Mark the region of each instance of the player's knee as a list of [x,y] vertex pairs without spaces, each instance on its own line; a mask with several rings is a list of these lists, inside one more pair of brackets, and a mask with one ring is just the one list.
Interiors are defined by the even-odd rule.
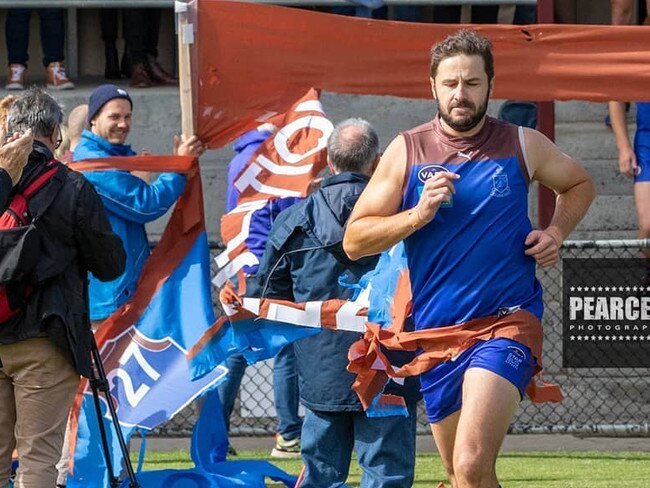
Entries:
[[455,476],[465,484],[461,485],[475,487],[483,486],[488,481],[495,478],[495,472],[494,463],[477,452],[468,452],[466,453],[459,453],[455,458],[453,468]]

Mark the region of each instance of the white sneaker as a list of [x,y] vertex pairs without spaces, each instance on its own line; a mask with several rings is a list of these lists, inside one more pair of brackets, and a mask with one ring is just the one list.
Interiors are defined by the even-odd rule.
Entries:
[[9,71],[7,81],[5,88],[7,90],[23,90],[25,82],[25,76],[26,66],[19,64],[11,64],[9,67]]
[[286,459],[293,458],[300,458],[301,445],[300,438],[289,440],[285,440],[278,432],[276,435],[276,442],[275,446],[272,450],[271,455],[272,458],[282,458]]
[[75,85],[72,81],[70,81],[66,75],[64,64],[61,62],[51,62],[47,68],[47,88],[53,90],[64,90],[73,89]]

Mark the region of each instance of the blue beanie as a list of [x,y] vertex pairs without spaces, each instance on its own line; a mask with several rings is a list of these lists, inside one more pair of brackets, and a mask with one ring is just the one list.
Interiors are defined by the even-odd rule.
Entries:
[[128,100],[132,108],[133,104],[128,92],[122,88],[112,84],[104,84],[95,89],[90,96],[88,107],[88,122],[90,123],[95,116],[99,113],[103,106],[111,100],[120,98]]

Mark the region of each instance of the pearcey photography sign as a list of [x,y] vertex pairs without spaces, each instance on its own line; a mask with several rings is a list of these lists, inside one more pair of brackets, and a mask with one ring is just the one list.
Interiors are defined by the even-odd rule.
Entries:
[[646,262],[642,259],[563,259],[563,291],[563,366],[570,368],[625,368],[650,368],[650,287],[646,280]]

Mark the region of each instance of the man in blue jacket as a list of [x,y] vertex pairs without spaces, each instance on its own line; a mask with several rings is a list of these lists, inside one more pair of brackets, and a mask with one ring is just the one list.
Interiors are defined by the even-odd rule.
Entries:
[[[346,370],[349,346],[361,337],[360,333],[325,330],[320,333],[294,343],[298,366],[301,399],[306,411],[302,431],[302,456],[306,469],[301,488],[331,488],[341,486],[347,478],[353,447],[357,452],[359,463],[363,471],[361,487],[409,488],[413,485],[415,452],[416,408],[419,386],[416,378],[409,379],[403,388],[396,385],[389,385],[394,393],[403,394],[410,416],[367,417],[352,387],[354,376]],[[360,119],[349,119],[336,126],[328,142],[328,158],[335,175],[324,180],[320,189],[305,200],[280,213],[273,225],[257,275],[250,280],[247,295],[284,299],[301,302],[352,298],[353,291],[338,278],[345,274],[347,283],[355,283],[376,265],[379,256],[370,256],[355,262],[348,259],[342,248],[344,227],[355,203],[366,185],[379,159],[379,139],[369,123]]]
[[[90,294],[91,320],[96,321],[105,319],[126,302],[133,293],[138,278],[150,251],[144,224],[153,221],[166,213],[183,191],[185,182],[183,174],[163,173],[156,179],[149,183],[127,171],[119,170],[85,172],[85,176],[92,183],[105,206],[113,231],[122,239],[127,255],[126,271],[114,281],[101,282],[90,274]],[[127,91],[115,85],[105,84],[95,89],[89,98],[88,117],[90,130],[84,130],[73,154],[73,161],[116,156],[132,156],[137,154],[125,143],[131,128],[132,101]],[[205,149],[197,137],[193,136],[182,142],[178,137],[174,137],[174,152],[179,155],[199,156]]]

